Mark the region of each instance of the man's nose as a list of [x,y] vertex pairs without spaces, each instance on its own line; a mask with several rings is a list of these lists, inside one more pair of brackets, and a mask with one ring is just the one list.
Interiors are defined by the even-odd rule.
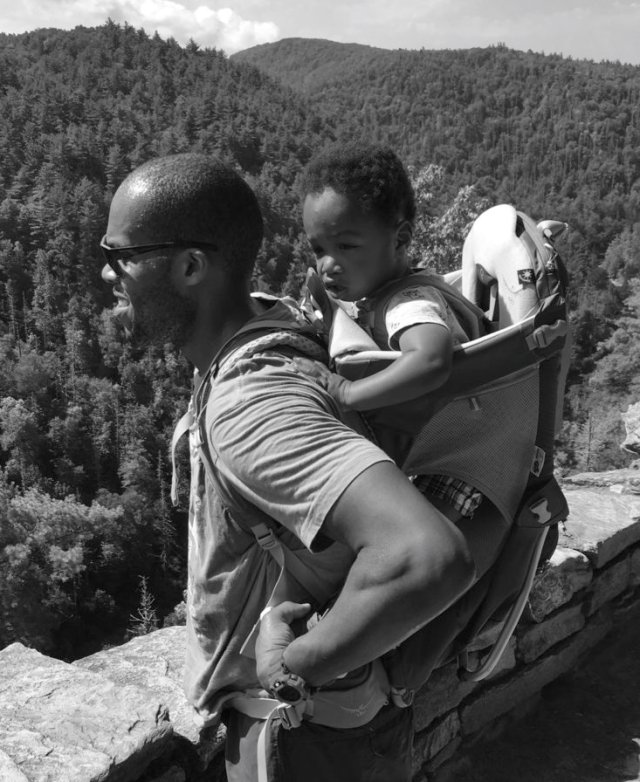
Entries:
[[101,271],[101,276],[104,281],[110,284],[115,284],[118,278],[118,276],[108,263],[105,263]]

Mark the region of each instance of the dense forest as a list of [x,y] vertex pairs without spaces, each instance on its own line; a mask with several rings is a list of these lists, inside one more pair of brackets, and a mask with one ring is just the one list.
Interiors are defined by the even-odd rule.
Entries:
[[414,259],[443,271],[457,266],[464,234],[473,218],[489,205],[507,200],[535,216],[566,220],[571,228],[559,246],[572,275],[572,317],[575,339],[566,419],[558,460],[563,470],[604,469],[630,461],[619,449],[622,410],[638,397],[640,351],[638,338],[640,221],[639,68],[511,51],[503,47],[447,52],[391,51],[319,41],[290,40],[227,56],[108,22],[102,27],[0,36],[0,494],[0,648],[16,639],[68,660],[158,624],[176,622],[184,581],[185,510],[171,508],[168,441],[189,396],[190,370],[172,345],[143,352],[125,341],[110,319],[111,293],[101,282],[99,246],[112,192],[130,170],[150,157],[182,151],[213,152],[238,169],[257,192],[268,225],[254,280],[255,288],[296,295],[311,257],[301,230],[296,181],[308,158],[328,141],[357,136],[392,144],[409,164],[419,200]]

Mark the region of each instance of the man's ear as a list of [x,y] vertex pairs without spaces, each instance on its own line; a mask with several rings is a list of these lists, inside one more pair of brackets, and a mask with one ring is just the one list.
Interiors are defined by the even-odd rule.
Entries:
[[413,226],[411,222],[405,219],[400,222],[396,230],[396,250],[404,250],[406,251],[412,239],[413,233]]
[[206,278],[210,271],[210,260],[202,250],[197,248],[190,248],[179,255],[177,268],[180,284],[186,288],[192,287],[199,284]]

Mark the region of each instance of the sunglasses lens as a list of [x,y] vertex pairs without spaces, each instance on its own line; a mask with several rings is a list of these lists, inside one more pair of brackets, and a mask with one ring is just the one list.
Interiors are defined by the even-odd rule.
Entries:
[[119,256],[118,250],[105,246],[101,244],[101,250],[106,263],[114,272],[118,276],[122,276],[122,269],[119,262]]

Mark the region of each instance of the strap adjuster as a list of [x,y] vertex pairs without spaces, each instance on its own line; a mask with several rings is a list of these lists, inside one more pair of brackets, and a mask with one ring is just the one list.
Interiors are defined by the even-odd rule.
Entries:
[[253,527],[254,534],[258,543],[262,549],[267,550],[271,549],[279,545],[278,539],[273,530],[265,524],[260,524]]
[[551,325],[542,325],[534,329],[534,331],[526,337],[526,343],[528,348],[533,351],[538,350],[543,350],[547,348],[558,338],[563,338],[567,335],[568,329],[566,321],[562,320],[558,320]]

